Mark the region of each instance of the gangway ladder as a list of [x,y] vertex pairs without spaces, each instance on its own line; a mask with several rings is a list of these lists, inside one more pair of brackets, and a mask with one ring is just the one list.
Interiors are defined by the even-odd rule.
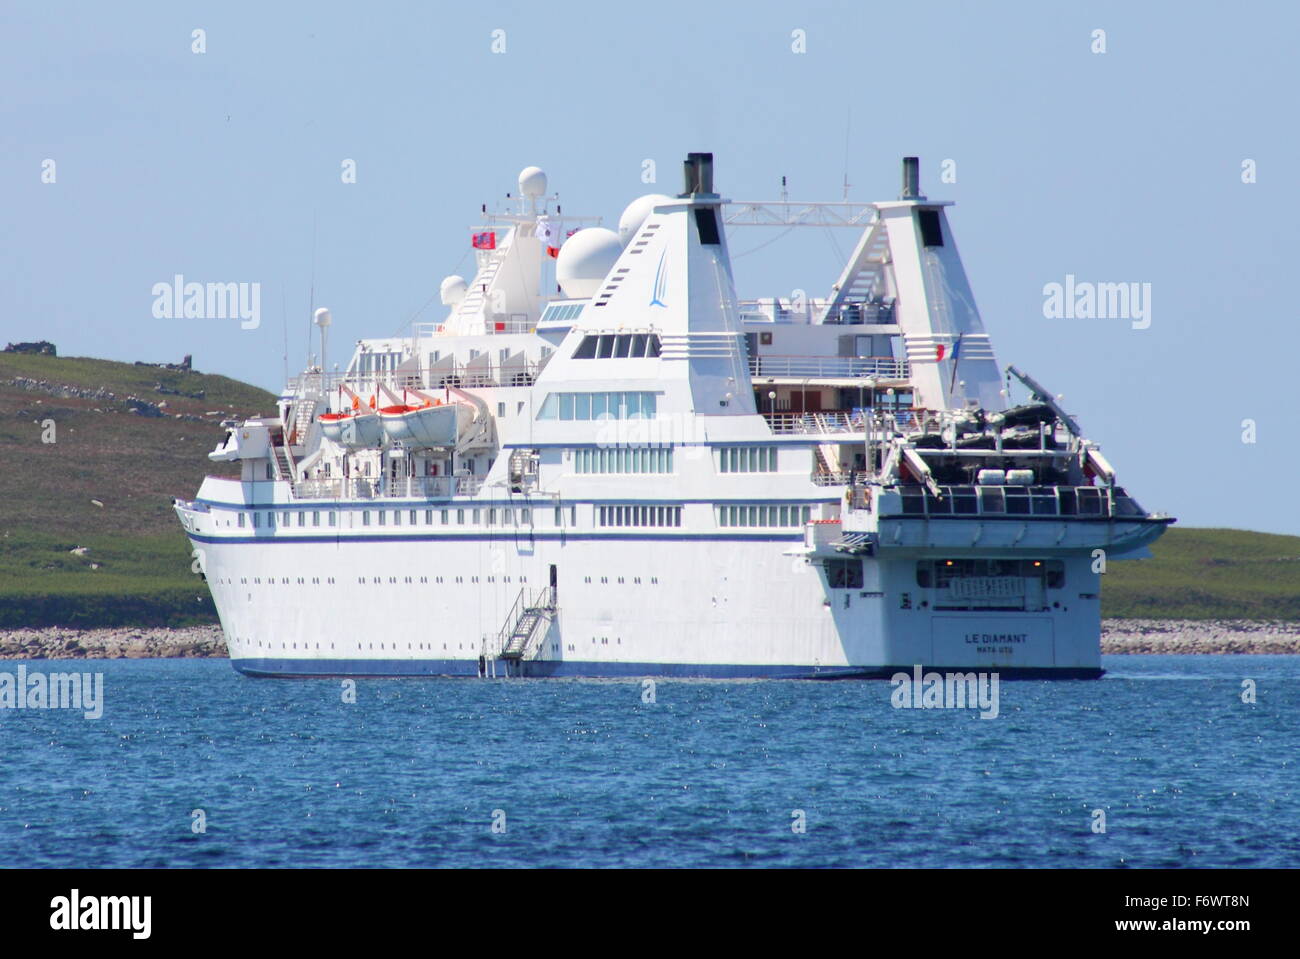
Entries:
[[291,482],[295,481],[294,467],[289,450],[286,446],[272,444],[274,459],[279,478]]
[[551,622],[556,612],[554,588],[548,586],[529,598],[529,591],[527,587],[522,588],[506,620],[501,633],[501,651],[498,658],[517,661],[523,658],[542,624]]

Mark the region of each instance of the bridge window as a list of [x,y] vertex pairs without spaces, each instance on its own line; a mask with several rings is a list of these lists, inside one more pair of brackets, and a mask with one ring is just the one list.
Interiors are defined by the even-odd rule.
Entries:
[[621,333],[619,334],[589,334],[583,337],[572,355],[573,359],[606,358],[654,358],[660,355],[661,344],[658,334],[650,333]]
[[630,392],[572,393],[568,392],[548,394],[537,416],[538,420],[557,419],[567,421],[581,421],[611,418],[616,419],[653,418],[657,413],[657,393],[648,391]]

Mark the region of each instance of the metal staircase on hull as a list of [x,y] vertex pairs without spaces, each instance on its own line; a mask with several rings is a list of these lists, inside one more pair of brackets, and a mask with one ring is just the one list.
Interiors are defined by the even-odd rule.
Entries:
[[501,647],[499,658],[507,660],[519,660],[523,658],[543,623],[549,623],[556,613],[555,592],[552,587],[543,588],[530,598],[528,587],[522,588],[499,636]]
[[277,472],[280,479],[291,481],[295,479],[293,463],[288,448],[273,444],[272,449]]

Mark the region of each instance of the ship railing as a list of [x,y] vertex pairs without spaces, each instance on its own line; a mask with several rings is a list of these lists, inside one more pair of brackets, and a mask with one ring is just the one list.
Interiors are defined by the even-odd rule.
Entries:
[[1049,516],[1090,518],[1141,519],[1149,516],[1122,487],[1088,486],[1038,486],[987,485],[983,486],[944,486],[940,488],[941,496],[936,497],[920,486],[902,486],[895,488],[900,495],[897,508],[882,509],[882,514],[934,518],[989,515],[1002,516]]
[[[775,298],[739,300],[738,309],[741,321],[751,323],[811,324],[828,309],[829,301],[822,299],[804,300],[799,306],[792,302],[783,303]],[[896,321],[895,305],[892,299],[853,301],[842,304],[838,311],[825,317],[822,322],[833,325],[871,325],[892,324]]]
[[294,499],[372,499],[395,498],[424,499],[475,495],[483,486],[483,478],[472,476],[440,476],[436,477],[406,477],[385,481],[365,477],[333,478],[313,478],[296,483],[292,486]]
[[344,479],[310,479],[293,484],[293,493],[295,498],[304,499],[316,499],[341,498],[344,490]]
[[383,489],[383,495],[390,498],[428,498],[449,497],[453,495],[457,487],[457,476],[435,476],[433,477],[400,477],[396,479],[390,479]]
[[852,378],[876,378],[892,380],[905,380],[911,375],[908,361],[895,359],[891,357],[853,357],[761,354],[749,357],[749,370],[752,377]]
[[853,479],[853,475],[848,471],[833,471],[817,470],[812,475],[812,479],[815,485],[822,486],[837,486],[848,485]]
[[834,412],[815,412],[796,413],[768,412],[762,414],[774,433],[783,434],[841,434],[862,432],[865,426],[862,416],[840,411]]
[[[545,360],[534,362],[473,361],[459,363],[426,365],[417,370],[382,373],[314,373],[292,378],[288,381],[286,390],[296,396],[305,395],[334,396],[335,408],[340,410],[350,405],[345,395],[341,403],[336,400],[341,385],[364,397],[376,396],[382,386],[400,396],[407,389],[436,392],[448,387],[489,388],[531,386],[546,364]],[[387,405],[387,397],[378,395],[377,405]]]

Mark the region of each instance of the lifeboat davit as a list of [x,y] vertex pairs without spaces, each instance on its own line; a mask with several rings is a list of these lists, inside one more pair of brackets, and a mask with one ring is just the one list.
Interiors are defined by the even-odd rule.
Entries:
[[369,410],[323,414],[319,419],[323,435],[327,438],[348,448],[366,448],[380,445],[383,435],[379,414]]
[[450,447],[455,445],[460,432],[473,416],[469,407],[461,403],[434,403],[422,405],[394,405],[381,408],[377,414],[383,430],[391,440],[412,447]]

